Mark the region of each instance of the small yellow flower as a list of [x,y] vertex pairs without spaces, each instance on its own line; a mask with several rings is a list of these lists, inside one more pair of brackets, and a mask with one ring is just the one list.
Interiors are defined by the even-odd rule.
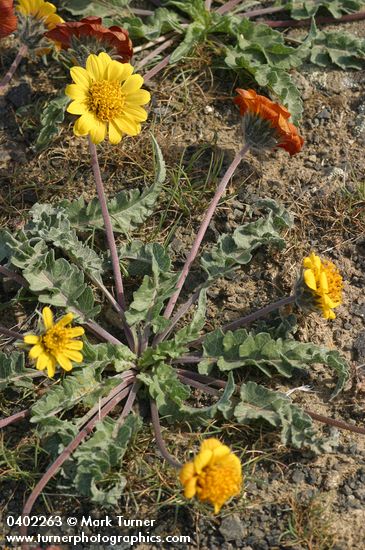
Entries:
[[86,64],[86,69],[82,67],[73,67],[70,72],[74,83],[66,87],[66,94],[73,100],[66,110],[71,114],[80,115],[74,126],[74,133],[78,136],[84,136],[89,134],[93,143],[97,144],[104,140],[108,129],[109,140],[113,144],[120,143],[123,133],[134,137],[141,132],[141,123],[147,119],[147,111],[140,106],[146,104],[150,101],[150,95],[148,91],[140,89],[143,83],[143,79],[140,75],[132,74],[134,69],[129,63],[121,63],[112,59],[107,53],[103,52],[98,55],[91,54],[88,58]]
[[241,464],[237,456],[225,445],[215,438],[211,438],[206,440],[202,443],[200,451],[193,461],[185,464],[180,471],[180,480],[184,488],[184,494],[186,498],[191,499],[196,495],[202,501],[209,501],[214,507],[214,511],[217,515],[225,502],[232,497],[240,493],[242,482],[242,473]]
[[331,262],[327,261],[322,261],[321,258],[313,253],[308,257],[304,258],[303,262],[304,272],[303,277],[305,285],[311,292],[315,301],[315,306],[322,311],[324,318],[333,320],[336,316],[333,309],[339,306],[342,302],[343,281],[341,276],[335,265]]
[[72,367],[71,361],[78,363],[82,362],[83,357],[80,351],[83,347],[83,342],[73,339],[84,334],[84,329],[81,327],[67,327],[72,321],[75,316],[71,313],[66,314],[55,324],[52,312],[49,307],[44,307],[42,312],[43,322],[45,330],[44,334],[40,335],[29,334],[24,336],[24,342],[33,346],[29,352],[29,358],[36,361],[36,369],[43,370],[47,368],[48,376],[52,378],[55,373],[57,363],[66,371],[70,371]]
[[39,21],[43,22],[44,26],[49,30],[54,29],[58,23],[63,23],[63,19],[56,14],[56,7],[52,3],[41,0],[19,0],[17,7],[17,11],[21,14],[25,16],[30,16]]

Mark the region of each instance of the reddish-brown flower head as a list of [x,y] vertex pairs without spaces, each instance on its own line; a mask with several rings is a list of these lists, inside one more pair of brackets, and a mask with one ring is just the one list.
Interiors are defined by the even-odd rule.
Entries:
[[14,11],[14,4],[13,0],[0,0],[0,38],[3,38],[9,35],[16,30],[17,26],[17,18]]
[[298,133],[297,129],[289,120],[291,116],[290,112],[282,105],[273,102],[265,96],[258,95],[253,89],[245,90],[237,88],[236,91],[239,95],[234,98],[234,103],[239,106],[241,115],[254,115],[256,119],[261,119],[267,122],[271,128],[275,130],[276,146],[283,148],[292,155],[297,153],[301,150],[304,140]]
[[[117,26],[112,26],[108,29],[102,25],[102,18],[94,16],[90,16],[80,20],[79,22],[66,22],[58,25],[53,29],[45,33],[46,36],[61,45],[62,49],[69,49],[72,45],[72,39],[77,38],[81,43],[83,39],[92,38],[99,42],[103,45],[115,50],[118,57],[124,62],[129,62],[133,53],[132,44],[127,31]],[[96,51],[88,53],[97,53]]]

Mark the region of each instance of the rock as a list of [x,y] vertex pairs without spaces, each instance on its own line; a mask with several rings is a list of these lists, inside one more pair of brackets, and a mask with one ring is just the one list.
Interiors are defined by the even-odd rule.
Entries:
[[26,82],[21,82],[18,86],[12,87],[6,95],[6,100],[12,104],[16,108],[24,106],[31,102],[31,95],[32,91],[30,85]]
[[223,519],[219,529],[220,532],[226,541],[234,541],[237,543],[241,542],[245,536],[245,530],[241,521],[237,514],[233,514]]
[[294,483],[301,483],[305,481],[305,475],[301,470],[297,469],[292,473],[292,474],[291,478]]
[[365,360],[365,330],[360,332],[360,333],[354,342],[353,346],[356,352],[358,360],[362,362]]
[[322,110],[315,116],[320,120],[329,120],[331,117],[331,113],[326,108]]

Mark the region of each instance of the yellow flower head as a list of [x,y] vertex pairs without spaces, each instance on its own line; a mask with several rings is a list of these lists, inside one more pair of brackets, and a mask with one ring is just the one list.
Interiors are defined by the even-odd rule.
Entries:
[[30,16],[39,21],[43,23],[45,27],[49,30],[54,29],[58,23],[63,23],[63,19],[56,14],[56,7],[52,3],[41,0],[18,0],[17,11],[21,14],[25,16]]
[[215,513],[219,513],[222,506],[228,499],[240,493],[242,481],[242,473],[241,464],[237,456],[231,452],[229,448],[214,437],[206,440],[202,443],[200,451],[193,461],[185,464],[180,471],[180,480],[184,488],[184,496],[189,499],[196,495],[200,501],[208,501],[213,504]]
[[74,133],[78,136],[84,136],[89,134],[93,143],[97,144],[104,140],[108,129],[109,140],[113,144],[119,143],[123,134],[134,136],[141,132],[141,123],[147,119],[147,111],[141,107],[150,101],[150,93],[142,88],[143,79],[140,75],[132,74],[134,69],[129,63],[121,63],[112,59],[107,53],[103,52],[98,55],[91,54],[88,58],[86,64],[86,69],[81,67],[73,67],[70,72],[74,83],[66,87],[66,94],[73,100],[67,108],[68,112],[77,115],[82,115],[77,120],[74,126]]
[[36,361],[36,369],[43,370],[47,368],[48,376],[53,378],[57,363],[66,371],[70,371],[72,367],[71,361],[78,363],[82,362],[83,357],[80,351],[83,347],[83,342],[74,339],[84,334],[84,329],[81,327],[68,327],[75,316],[71,313],[66,314],[55,324],[52,312],[49,307],[44,307],[42,313],[43,321],[45,332],[41,335],[28,334],[24,336],[24,342],[33,346],[29,352],[29,358]]
[[303,263],[304,270],[303,277],[305,285],[311,292],[315,303],[315,307],[322,311],[324,318],[333,320],[336,316],[333,309],[339,306],[342,302],[343,280],[335,265],[331,262],[327,261],[322,261],[321,258],[313,253],[308,257],[304,258]]

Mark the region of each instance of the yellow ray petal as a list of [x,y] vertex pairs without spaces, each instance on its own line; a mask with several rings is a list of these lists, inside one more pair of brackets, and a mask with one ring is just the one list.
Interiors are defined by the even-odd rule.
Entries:
[[71,350],[75,350],[80,351],[83,347],[84,343],[81,341],[71,341],[66,344],[66,349]]
[[46,330],[47,331],[52,328],[54,324],[53,321],[53,314],[51,310],[47,305],[46,307],[44,307],[42,311],[43,323]]
[[71,77],[77,86],[79,86],[85,91],[87,91],[92,81],[92,79],[88,72],[82,67],[76,66],[78,67],[72,67],[70,70]]
[[27,344],[38,344],[40,341],[40,337],[36,335],[30,334],[24,336],[24,342]]
[[146,104],[150,101],[151,97],[150,93],[146,90],[142,89],[139,90],[127,95],[126,98],[126,105],[142,105]]
[[88,113],[89,111],[87,103],[85,100],[79,101],[80,100],[75,100],[69,104],[66,111],[72,114],[80,115]]
[[75,338],[79,336],[82,336],[85,332],[83,327],[81,327],[77,326],[69,329],[67,329],[67,336],[70,338]]
[[72,370],[72,364],[69,358],[67,358],[63,353],[60,353],[56,354],[56,360],[65,371],[69,371]]
[[121,141],[122,137],[122,133],[119,129],[117,125],[112,121],[110,121],[109,124],[108,134],[110,143],[114,144],[118,144]]
[[104,140],[106,136],[107,127],[106,123],[96,119],[98,121],[90,128],[89,132],[91,140],[94,144],[98,144]]
[[63,355],[68,358],[72,361],[79,363],[81,363],[83,360],[83,355],[78,351],[71,350],[67,348],[63,350]]
[[40,355],[40,354],[44,352],[44,349],[42,345],[38,344],[37,344],[33,346],[29,352],[29,358],[32,359],[37,359]]
[[122,86],[122,92],[127,95],[135,93],[140,89],[143,84],[144,80],[143,79],[140,75],[136,74],[128,77]]

